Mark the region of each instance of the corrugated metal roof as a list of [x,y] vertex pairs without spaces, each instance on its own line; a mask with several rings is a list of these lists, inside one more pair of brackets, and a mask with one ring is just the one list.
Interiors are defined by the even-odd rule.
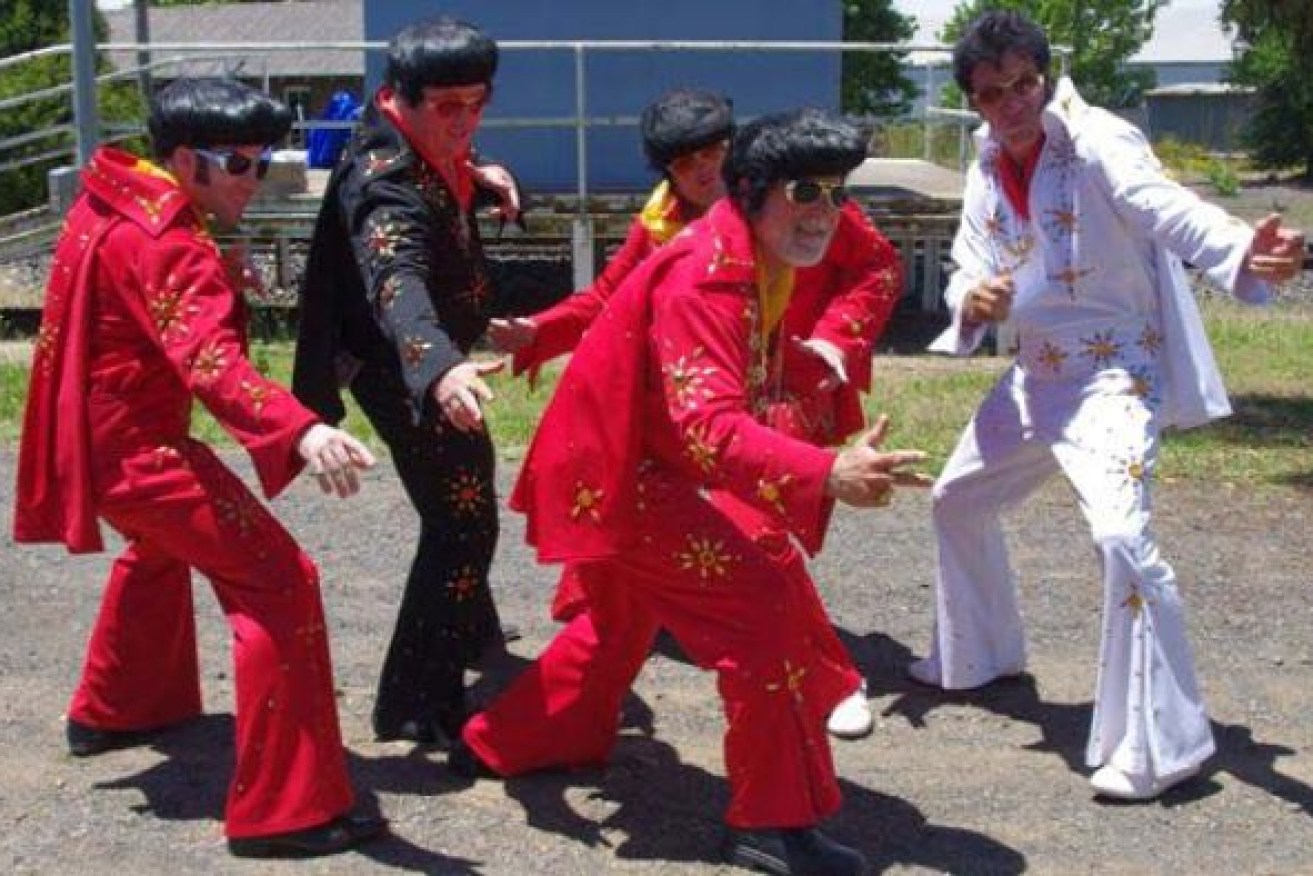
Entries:
[[[213,4],[149,9],[150,38],[152,43],[277,42],[358,42],[364,39],[362,0],[284,0],[280,2]],[[243,71],[252,75],[303,77],[364,75],[364,52],[313,50],[262,53],[242,56]],[[135,12],[129,8],[105,13],[112,43],[135,43]],[[131,56],[113,52],[115,64],[132,63]],[[181,53],[167,52],[168,57]]]

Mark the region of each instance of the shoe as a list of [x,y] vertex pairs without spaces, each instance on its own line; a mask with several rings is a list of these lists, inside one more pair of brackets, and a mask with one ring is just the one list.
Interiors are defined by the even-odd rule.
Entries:
[[147,744],[157,731],[127,730],[109,730],[99,729],[70,718],[66,722],[66,737],[69,753],[75,757],[88,757],[111,751]]
[[1119,800],[1144,801],[1155,799],[1172,787],[1198,774],[1199,770],[1198,766],[1188,768],[1160,777],[1155,776],[1151,773],[1127,773],[1110,765],[1104,765],[1091,776],[1090,782],[1097,795]]
[[728,835],[724,851],[725,860],[732,865],[782,876],[865,876],[869,871],[869,861],[858,851],[840,844],[829,838],[815,827],[771,830],[734,830]]
[[229,838],[228,843],[229,852],[236,857],[253,858],[306,858],[337,854],[348,850],[361,843],[386,833],[387,823],[383,818],[361,814],[345,814],[318,826],[290,832],[256,837]]
[[496,779],[501,777],[487,764],[461,739],[452,744],[448,752],[447,761],[447,767],[450,772],[467,779],[473,780],[481,778]]
[[867,695],[867,688],[864,680],[857,690],[838,704],[829,715],[827,722],[827,731],[836,738],[849,740],[862,738],[870,734],[873,728],[873,718]]
[[404,741],[445,749],[450,746],[450,738],[436,722],[421,720],[408,720],[393,728],[375,726],[375,740],[381,742]]

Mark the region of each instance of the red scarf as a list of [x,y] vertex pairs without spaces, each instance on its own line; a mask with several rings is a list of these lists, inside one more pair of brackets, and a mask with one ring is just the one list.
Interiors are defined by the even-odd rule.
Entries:
[[438,161],[426,153],[419,141],[402,117],[384,101],[393,96],[394,92],[387,86],[382,86],[375,97],[378,109],[405,138],[407,142],[426,165],[442,177],[463,213],[469,212],[474,194],[474,181],[471,169],[469,153],[458,156],[449,162]]
[[1025,157],[1021,165],[1017,164],[1012,157],[1002,150],[997,163],[1000,178],[1005,196],[1016,214],[1023,220],[1030,220],[1029,201],[1029,191],[1044,143],[1045,138],[1042,134],[1031,150]]

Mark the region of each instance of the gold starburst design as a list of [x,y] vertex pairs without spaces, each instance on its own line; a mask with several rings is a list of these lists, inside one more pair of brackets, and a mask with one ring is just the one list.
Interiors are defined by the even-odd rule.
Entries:
[[485,502],[485,492],[483,482],[474,474],[463,470],[450,480],[450,499],[457,511],[466,515],[474,515]]
[[227,367],[228,363],[223,349],[217,341],[210,341],[198,352],[192,364],[192,370],[195,375],[197,383],[202,386],[208,386],[214,383]]
[[412,368],[417,368],[422,364],[428,352],[432,347],[432,343],[416,337],[408,337],[405,341],[403,357],[407,365]]
[[792,475],[786,474],[776,479],[759,479],[757,486],[757,496],[763,502],[770,505],[780,514],[784,514],[783,498],[786,487],[793,481]]
[[393,258],[396,253],[396,248],[402,237],[400,224],[389,219],[372,220],[366,234],[365,243],[368,250],[377,258]]
[[244,497],[219,497],[214,500],[219,519],[237,532],[239,536],[243,538],[247,537],[257,524],[258,513],[253,501]]
[[1113,332],[1109,330],[1105,332],[1095,332],[1092,337],[1080,339],[1084,346],[1083,355],[1092,359],[1096,367],[1106,367],[1122,352],[1122,345],[1114,340]]
[[585,516],[590,517],[595,523],[601,521],[599,505],[604,497],[604,491],[586,485],[578,481],[575,488],[575,494],[571,514],[572,519],[577,520]]
[[686,434],[685,452],[697,468],[706,475],[714,471],[717,461],[716,449],[707,441],[704,427],[696,426],[688,430]]
[[1068,356],[1062,348],[1046,340],[1043,344],[1037,358],[1039,362],[1051,372],[1055,374],[1060,373]]
[[801,702],[803,698],[802,693],[803,685],[807,671],[806,667],[795,666],[788,660],[784,660],[783,679],[779,681],[768,682],[765,687],[772,693],[784,691],[793,696],[795,700]]
[[179,285],[176,276],[169,274],[162,289],[147,288],[148,308],[162,338],[169,342],[190,333],[189,319],[198,312],[198,307],[186,303],[188,289]]
[[663,367],[663,371],[668,382],[671,394],[679,406],[685,408],[694,407],[709,395],[708,378],[716,372],[715,368],[695,365],[692,361],[701,356],[703,351],[698,347],[688,356],[682,356],[676,361]]
[[1141,334],[1137,340],[1139,347],[1151,355],[1156,355],[1162,347],[1164,339],[1162,333],[1152,326],[1146,325]]
[[1076,213],[1072,210],[1061,209],[1046,211],[1052,216],[1054,221],[1060,228],[1069,233],[1074,232],[1077,226],[1078,222]]
[[689,535],[687,539],[687,549],[674,555],[682,570],[696,570],[700,578],[705,581],[713,577],[725,577],[734,558],[725,549],[723,541]]
[[241,389],[246,393],[257,416],[261,414],[263,409],[273,394],[271,387],[267,384],[243,380],[240,385]]
[[384,310],[392,308],[403,292],[403,285],[399,276],[391,273],[382,283],[379,293],[379,303]]
[[467,565],[460,569],[456,576],[445,585],[452,594],[456,602],[462,602],[474,596],[480,585],[480,578],[477,570],[472,566]]
[[1136,588],[1132,588],[1130,595],[1121,603],[1121,607],[1127,608],[1138,616],[1149,602]]

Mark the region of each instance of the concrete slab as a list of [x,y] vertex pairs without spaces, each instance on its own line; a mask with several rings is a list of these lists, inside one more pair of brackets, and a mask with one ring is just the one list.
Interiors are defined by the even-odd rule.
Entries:
[[864,195],[887,192],[892,197],[912,197],[960,204],[965,180],[965,174],[924,160],[906,159],[868,158],[849,176],[849,185]]

